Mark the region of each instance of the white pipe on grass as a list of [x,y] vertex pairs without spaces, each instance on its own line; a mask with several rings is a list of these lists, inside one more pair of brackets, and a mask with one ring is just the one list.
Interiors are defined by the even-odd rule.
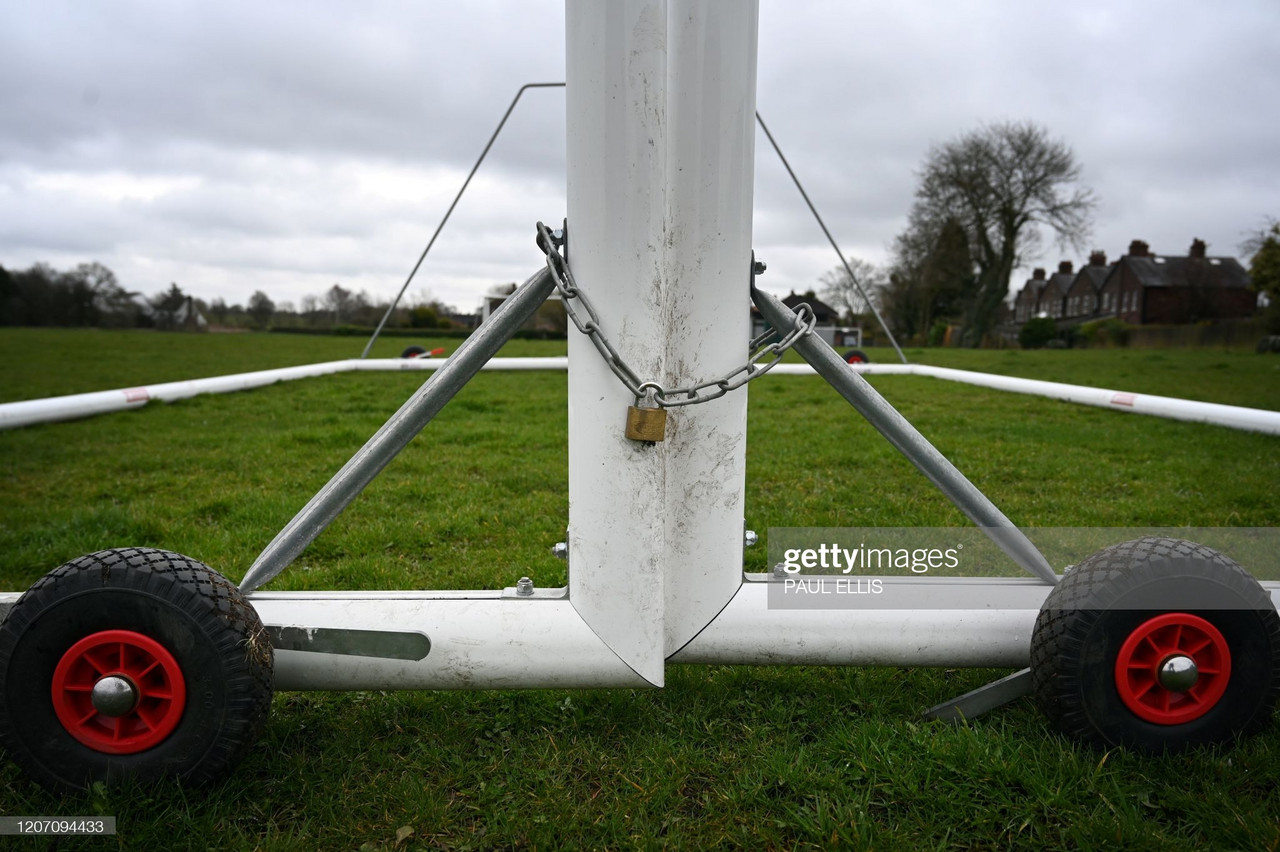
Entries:
[[[443,365],[446,359],[417,358],[397,359],[353,359],[256,372],[0,404],[0,430],[48,422],[75,419],[142,406],[152,400],[173,401],[205,393],[224,393],[269,385],[281,381],[353,371],[432,371]],[[915,364],[860,364],[851,367],[868,375],[920,375],[1012,392],[1036,395],[1113,410],[1216,425],[1265,434],[1280,434],[1280,412],[1082,386]],[[567,370],[567,357],[494,358],[482,369],[500,371],[523,370]],[[808,364],[779,364],[771,372],[781,375],[817,375]]]
[[[442,358],[409,358],[407,359],[373,359],[363,360],[355,359],[349,362],[349,369],[360,371],[433,371],[443,366],[448,359]],[[551,357],[494,357],[481,368],[485,370],[508,371],[567,370],[568,360],[567,356],[553,356]]]
[[0,429],[9,429],[39,423],[73,419],[142,406],[153,400],[170,402],[204,393],[225,393],[269,385],[278,382],[342,372],[351,369],[347,360],[207,378],[16,402],[0,405]]
[[[863,365],[854,366],[860,373],[878,375],[914,375],[930,377],[1011,392],[1035,395],[1123,412],[1144,414],[1171,419],[1204,423],[1266,434],[1280,434],[1280,412],[1068,384],[917,364],[901,365]],[[795,375],[813,375],[813,370],[808,364],[780,364],[772,371]]]
[[[170,402],[207,393],[226,393],[266,386],[280,382],[352,371],[398,371],[435,370],[442,366],[447,359],[404,358],[367,360],[352,359],[222,376],[0,404],[0,429],[8,429],[48,422],[76,419],[143,406],[152,400]],[[482,369],[493,370],[563,370],[567,368],[567,357],[550,358],[493,358]]]

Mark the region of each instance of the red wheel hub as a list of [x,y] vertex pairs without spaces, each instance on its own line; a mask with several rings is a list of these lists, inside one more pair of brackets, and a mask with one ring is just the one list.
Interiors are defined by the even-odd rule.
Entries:
[[1231,654],[1227,643],[1219,630],[1207,620],[1188,613],[1167,613],[1150,619],[1137,627],[1122,645],[1115,664],[1115,677],[1118,693],[1129,710],[1145,721],[1162,725],[1177,725],[1192,721],[1204,715],[1221,699],[1227,688],[1231,671]]
[[62,657],[55,669],[52,684],[52,701],[58,719],[71,736],[88,748],[108,754],[134,754],[151,748],[163,741],[179,724],[185,705],[185,680],[175,659],[161,644],[142,634],[125,630],[108,630],[92,634],[73,645]]

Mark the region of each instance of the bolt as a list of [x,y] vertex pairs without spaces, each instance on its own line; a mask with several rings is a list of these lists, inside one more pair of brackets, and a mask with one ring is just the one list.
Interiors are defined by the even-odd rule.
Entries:
[[562,560],[568,560],[568,548],[566,542],[557,542],[551,549],[551,553],[556,557]]
[[759,535],[753,530],[747,529],[744,534],[744,547],[753,547],[759,542]]
[[754,275],[763,275],[767,268],[766,262],[757,259],[753,264],[752,270]]
[[527,576],[519,579],[516,588],[518,596],[532,596],[534,592],[534,588],[532,580]]

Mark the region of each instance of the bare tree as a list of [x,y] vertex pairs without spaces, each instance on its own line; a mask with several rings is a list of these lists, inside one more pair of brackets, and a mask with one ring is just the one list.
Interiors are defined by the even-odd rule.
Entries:
[[1051,138],[1044,127],[1028,122],[1010,122],[987,125],[930,150],[922,169],[915,202],[909,216],[908,230],[927,236],[920,242],[932,246],[948,218],[957,221],[968,236],[971,257],[978,268],[976,291],[964,314],[965,342],[977,346],[993,325],[1000,303],[1006,297],[1012,272],[1042,241],[1041,227],[1049,228],[1059,244],[1081,250],[1090,230],[1096,200],[1090,190],[1079,185],[1081,169],[1068,145]]
[[1251,258],[1257,254],[1269,240],[1275,240],[1280,234],[1280,220],[1273,217],[1265,217],[1262,224],[1257,229],[1246,232],[1245,237],[1238,246],[1245,260]]
[[230,310],[227,304],[223,298],[219,296],[209,305],[209,313],[217,324],[221,325],[225,323]]
[[352,292],[335,283],[325,295],[324,300],[325,308],[332,313],[332,324],[337,325],[348,319],[352,311]]
[[857,316],[870,311],[863,293],[870,299],[888,283],[888,276],[883,268],[856,257],[849,257],[849,267],[855,278],[850,277],[849,272],[841,265],[822,275],[819,280],[823,287],[821,295],[823,300],[840,310],[842,316],[846,321],[853,322]]
[[80,263],[67,277],[82,283],[88,288],[91,293],[97,324],[133,324],[138,308],[133,298],[139,294],[127,291],[120,285],[116,276],[109,268],[96,261],[89,263]]

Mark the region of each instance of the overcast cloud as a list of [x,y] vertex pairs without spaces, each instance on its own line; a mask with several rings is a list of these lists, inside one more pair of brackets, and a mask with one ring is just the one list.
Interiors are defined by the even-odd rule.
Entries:
[[[244,303],[259,288],[281,303],[323,293],[335,282],[385,300],[395,294],[516,89],[525,82],[564,80],[563,8],[559,2],[248,3],[7,1],[0,6],[0,265],[17,270],[42,260],[62,269],[95,259],[114,269],[125,287],[151,295],[174,283],[202,298]],[[1185,254],[1193,236],[1207,240],[1211,254],[1235,255],[1243,233],[1280,213],[1280,3],[1270,0],[1223,2],[1011,2],[883,3],[762,0],[757,104],[847,254],[881,263],[911,204],[916,172],[929,148],[987,121],[1026,119],[1041,123],[1073,147],[1100,202],[1090,246],[1117,257],[1138,237],[1163,254]],[[528,92],[410,290],[472,310],[495,283],[521,280],[538,266],[532,223],[564,216],[564,91]],[[762,136],[758,136],[755,247],[770,269],[762,283],[777,291],[812,288],[838,262]],[[1055,265],[1061,256],[1051,240],[1027,265]]]

